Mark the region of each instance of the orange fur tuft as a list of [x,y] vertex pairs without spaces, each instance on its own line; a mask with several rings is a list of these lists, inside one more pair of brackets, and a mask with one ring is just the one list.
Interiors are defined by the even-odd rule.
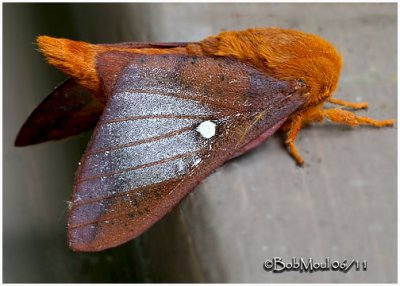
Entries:
[[50,64],[53,65],[62,71],[74,78],[79,80],[82,85],[93,91],[97,91],[99,86],[99,80],[96,74],[95,63],[95,58],[97,51],[94,45],[83,42],[54,38],[46,36],[39,36],[37,39],[37,43],[40,50],[45,56]]

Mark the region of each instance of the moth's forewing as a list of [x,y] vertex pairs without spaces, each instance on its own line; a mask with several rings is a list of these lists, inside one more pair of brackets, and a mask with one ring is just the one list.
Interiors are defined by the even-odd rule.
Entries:
[[104,105],[95,99],[90,92],[80,85],[74,80],[69,78],[57,87],[51,94],[46,97],[32,113],[21,128],[15,142],[15,146],[23,146],[40,143],[47,141],[60,139],[79,134],[95,127],[98,120],[104,109]]
[[122,53],[124,67],[107,67],[119,56],[116,51],[99,59],[98,73],[101,77],[110,69],[122,71],[112,87],[109,101],[97,125],[77,172],[68,224],[70,248],[80,251],[96,251],[116,246],[141,234],[168,212],[205,177],[231,157],[240,148],[285,118],[304,102],[301,90],[296,90],[295,84],[265,76],[248,65],[224,58],[194,57],[172,55],[156,56],[130,55],[129,62],[126,54]]

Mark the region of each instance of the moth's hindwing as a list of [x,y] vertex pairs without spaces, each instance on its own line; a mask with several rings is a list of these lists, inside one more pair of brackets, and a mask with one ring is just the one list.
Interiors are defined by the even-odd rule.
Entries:
[[103,111],[104,105],[94,98],[92,94],[74,80],[69,78],[58,86],[52,93],[46,97],[43,101],[32,113],[20,130],[15,143],[16,146],[23,146],[45,142],[51,140],[56,140],[79,134],[95,127],[97,122]]

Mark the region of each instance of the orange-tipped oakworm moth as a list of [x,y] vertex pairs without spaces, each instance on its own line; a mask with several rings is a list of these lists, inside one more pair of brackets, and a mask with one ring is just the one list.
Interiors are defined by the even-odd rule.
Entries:
[[[204,178],[225,162],[257,146],[278,130],[287,134],[285,144],[298,165],[304,162],[295,145],[295,139],[302,126],[326,119],[349,126],[368,125],[378,127],[393,125],[393,120],[380,121],[354,114],[348,109],[362,109],[367,107],[367,102],[353,103],[331,97],[337,86],[343,59],[333,45],[318,36],[298,31],[278,28],[258,28],[241,31],[226,31],[198,42],[188,43],[139,43],[95,44],[43,36],[37,38],[38,47],[50,63],[71,77],[60,85],[36,108],[20,130],[14,145],[23,146],[68,137],[94,128],[93,134],[79,165],[74,184],[68,220],[68,238],[71,249],[78,251],[98,251],[119,245],[140,235],[172,209]],[[326,101],[342,108],[323,108]]]

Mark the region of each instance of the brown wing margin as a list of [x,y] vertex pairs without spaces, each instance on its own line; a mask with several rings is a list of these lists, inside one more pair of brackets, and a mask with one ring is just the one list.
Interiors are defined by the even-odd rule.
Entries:
[[[113,88],[110,99],[90,141],[76,176],[68,225],[70,247],[77,251],[97,251],[116,246],[141,234],[169,211],[206,176],[231,157],[236,151],[259,135],[282,121],[303,103],[302,91],[296,88],[295,84],[265,76],[252,67],[235,61],[222,58],[194,57],[171,55],[156,56],[130,55],[130,58]],[[107,65],[107,59],[113,60],[119,56],[117,52],[102,56],[102,62],[98,71],[102,75],[102,66]],[[202,135],[201,127],[205,122],[211,130],[212,137]],[[120,54],[126,58],[128,54]]]
[[46,97],[32,113],[21,128],[15,142],[15,146],[25,146],[40,143],[51,140],[61,139],[87,131],[94,128],[105,106],[95,99],[90,92],[80,85],[74,80],[70,78],[59,85],[50,95]]
[[196,42],[180,42],[162,43],[142,42],[122,42],[124,43],[106,44],[97,44],[101,46],[106,46],[120,48],[128,48],[137,49],[148,48],[167,49],[179,47],[185,47],[189,44],[193,44]]

